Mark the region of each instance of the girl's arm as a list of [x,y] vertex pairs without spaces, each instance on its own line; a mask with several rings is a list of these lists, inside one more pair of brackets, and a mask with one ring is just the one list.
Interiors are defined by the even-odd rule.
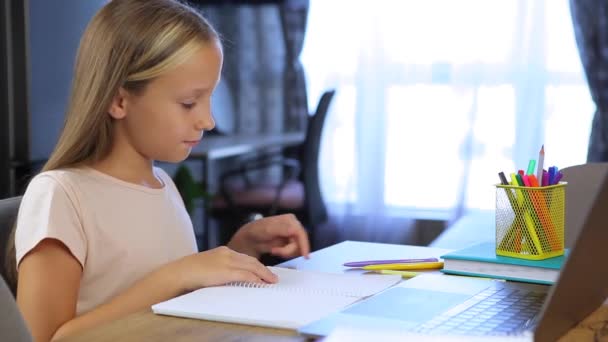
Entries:
[[76,306],[82,273],[81,265],[62,242],[52,239],[44,239],[24,257],[19,266],[17,302],[35,340],[45,341],[70,335],[135,312],[147,309],[153,304],[166,300],[188,291],[202,287],[226,283],[232,281],[277,282],[277,277],[255,259],[223,247],[185,257],[162,267],[145,276],[128,289],[107,302],[88,312],[76,317]]

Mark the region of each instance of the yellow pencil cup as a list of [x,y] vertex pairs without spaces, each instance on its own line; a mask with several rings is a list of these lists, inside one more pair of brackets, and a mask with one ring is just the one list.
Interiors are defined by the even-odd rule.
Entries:
[[498,255],[533,260],[539,260],[564,255],[565,195],[566,181],[556,185],[541,187],[525,187],[505,185],[496,185],[496,254]]

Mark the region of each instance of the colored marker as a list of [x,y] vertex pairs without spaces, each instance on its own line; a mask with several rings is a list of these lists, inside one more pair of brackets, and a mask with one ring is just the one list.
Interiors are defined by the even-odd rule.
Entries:
[[555,179],[554,184],[559,184],[559,183],[563,176],[563,173],[560,171],[559,171],[556,176]]
[[538,181],[535,175],[533,174],[528,176],[530,186],[534,187],[538,187],[540,186]]
[[407,271],[387,270],[380,270],[376,272],[381,274],[396,275],[401,275],[402,277],[407,279],[412,278],[420,274],[419,272]]
[[529,175],[522,175],[521,177],[523,181],[525,186],[530,188],[531,184],[529,180]]
[[418,258],[416,259],[400,259],[378,260],[354,261],[344,263],[343,266],[348,267],[362,267],[371,265],[394,264],[417,263],[431,262],[435,262],[440,261],[436,258]]
[[557,172],[557,168],[554,166],[550,166],[548,172],[549,175],[548,180],[548,185],[554,185],[556,173]]
[[532,159],[529,162],[526,175],[530,175],[534,174],[536,164],[536,160]]
[[412,270],[435,269],[439,269],[443,268],[443,262],[427,262],[423,263],[416,263],[394,264],[388,264],[370,265],[362,267],[365,270]]

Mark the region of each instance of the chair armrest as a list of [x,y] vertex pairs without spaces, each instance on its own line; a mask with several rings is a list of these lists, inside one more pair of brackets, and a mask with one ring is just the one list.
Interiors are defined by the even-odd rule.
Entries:
[[280,156],[273,156],[266,158],[243,162],[238,168],[224,172],[220,177],[220,183],[225,184],[230,179],[239,176],[244,178],[247,185],[250,186],[251,182],[248,176],[249,172],[266,169],[273,166],[284,166],[287,175],[282,179],[285,181],[296,177],[301,170],[301,167],[299,161],[294,159],[285,158],[279,155]]
[[280,197],[283,190],[289,180],[296,179],[300,172],[301,168],[299,161],[294,159],[286,158],[280,155],[271,155],[245,162],[239,168],[223,173],[220,177],[220,192],[229,206],[235,207],[235,200],[229,188],[229,180],[239,177],[243,178],[247,187],[251,187],[252,183],[248,176],[249,172],[266,169],[273,166],[282,166],[285,170],[284,174],[280,182],[277,186],[270,212],[274,212],[278,207]]

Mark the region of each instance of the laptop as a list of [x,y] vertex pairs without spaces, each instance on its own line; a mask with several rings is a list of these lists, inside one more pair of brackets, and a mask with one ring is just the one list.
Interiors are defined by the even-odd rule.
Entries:
[[328,336],[336,327],[358,329],[404,331],[427,335],[520,335],[533,337],[535,341],[555,341],[567,332],[601,305],[608,296],[608,272],[604,271],[608,257],[608,204],[608,178],[604,179],[582,224],[578,238],[573,246],[556,282],[553,286],[429,274],[421,275],[401,283],[376,295],[353,304],[337,312],[297,329],[300,334],[313,337]]

